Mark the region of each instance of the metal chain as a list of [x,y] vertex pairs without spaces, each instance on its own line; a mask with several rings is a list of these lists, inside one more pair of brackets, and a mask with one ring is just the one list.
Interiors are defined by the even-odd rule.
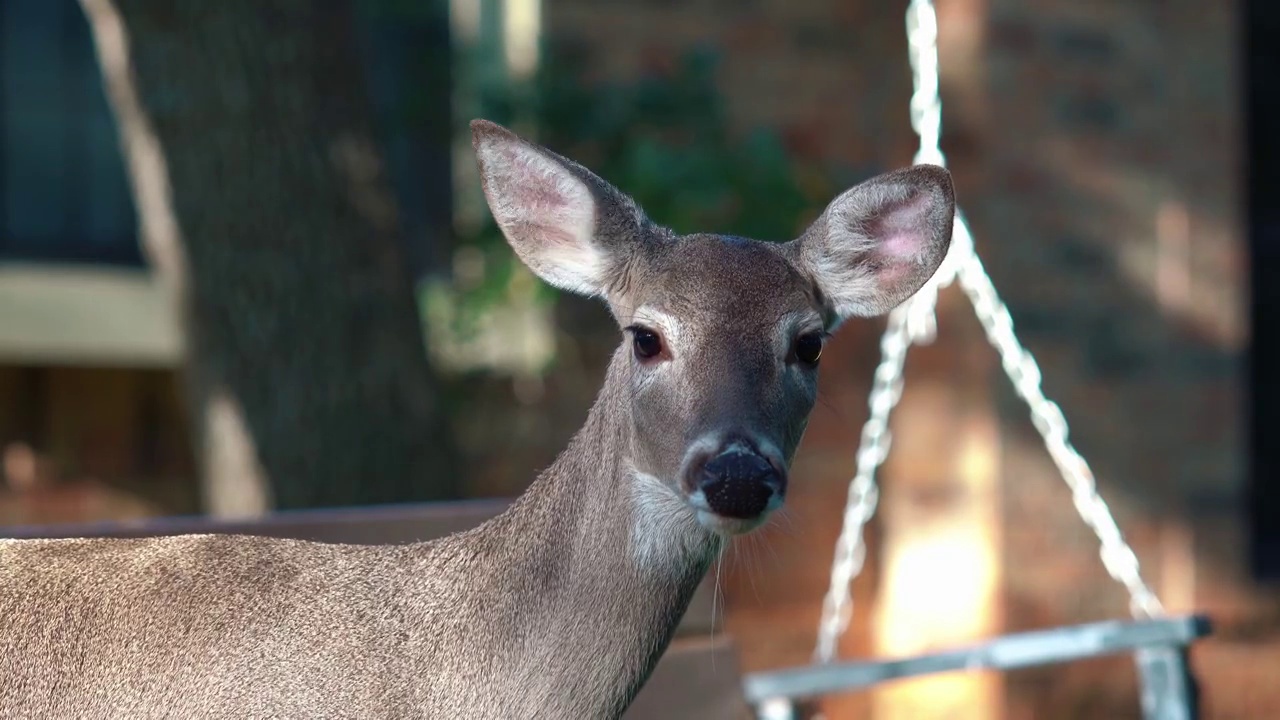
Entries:
[[1033,424],[1040,434],[1050,455],[1072,493],[1073,504],[1083,520],[1096,534],[1100,543],[1100,557],[1109,576],[1128,590],[1131,612],[1135,618],[1152,618],[1164,613],[1161,603],[1141,576],[1138,558],[1132,548],[1124,539],[1107,504],[1098,492],[1095,477],[1086,461],[1070,442],[1067,422],[1059,406],[1044,395],[1041,385],[1041,372],[1034,358],[1017,339],[1007,306],[1001,301],[976,252],[959,269],[959,283],[971,302],[989,341],[998,351],[1004,369],[1019,396],[1028,404]]
[[837,541],[829,588],[825,597],[815,656],[818,661],[827,662],[834,658],[836,641],[846,628],[852,613],[850,585],[863,567],[866,555],[866,547],[863,541],[863,528],[874,514],[879,494],[874,475],[875,471],[887,456],[891,440],[888,424],[891,411],[900,398],[903,384],[903,368],[910,339],[907,330],[907,314],[904,308],[898,308],[891,313],[888,327],[881,340],[881,361],[875,373],[869,402],[871,413],[862,430],[861,441],[856,458],[856,474],[850,484],[841,533]]
[[[864,565],[867,551],[862,532],[876,510],[879,494],[874,475],[887,456],[891,442],[890,415],[901,396],[906,353],[912,343],[927,344],[935,337],[937,292],[958,280],[1018,395],[1028,404],[1033,424],[1072,493],[1075,509],[1100,540],[1100,557],[1109,575],[1129,591],[1131,613],[1136,617],[1153,617],[1164,613],[1159,601],[1141,576],[1137,556],[1123,538],[1105,501],[1098,494],[1095,477],[1084,459],[1070,442],[1067,422],[1059,407],[1043,395],[1039,365],[1016,337],[1010,315],[976,253],[964,214],[957,210],[951,248],[936,274],[917,294],[891,313],[881,343],[881,360],[875,372],[869,400],[870,415],[863,428],[856,459],[856,474],[850,483],[841,533],[837,541],[828,591],[825,595],[815,654],[816,662],[830,662],[836,656],[836,645],[852,617],[851,585]],[[911,124],[921,141],[913,162],[946,165],[940,145],[941,101],[939,91],[936,14],[931,0],[911,0],[906,15],[908,46],[914,89],[910,104]]]

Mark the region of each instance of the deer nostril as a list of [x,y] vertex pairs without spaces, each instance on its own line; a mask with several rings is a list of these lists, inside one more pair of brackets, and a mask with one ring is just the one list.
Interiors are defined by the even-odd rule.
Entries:
[[698,484],[710,509],[720,515],[733,518],[748,519],[757,517],[764,513],[773,497],[783,492],[783,480],[778,471],[763,457],[755,453],[739,452],[730,452],[718,455],[708,460],[703,467]]

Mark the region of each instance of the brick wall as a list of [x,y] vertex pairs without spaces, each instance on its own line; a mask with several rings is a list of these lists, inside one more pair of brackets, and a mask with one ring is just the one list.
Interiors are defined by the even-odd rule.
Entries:
[[[1236,622],[1271,605],[1243,578],[1244,548],[1238,529],[1244,478],[1240,352],[1247,337],[1243,312],[1244,264],[1239,199],[1234,3],[992,2],[987,25],[983,127],[981,196],[968,204],[990,270],[1008,300],[1024,340],[1042,361],[1046,386],[1072,421],[1074,440],[1092,463],[1107,497],[1145,564],[1145,574],[1174,611],[1199,608],[1217,615],[1223,631],[1193,656],[1205,683],[1209,717],[1262,717],[1280,701],[1247,691],[1262,667],[1280,657],[1280,645],[1266,643],[1246,648],[1236,641]],[[1099,618],[1123,609],[1125,596],[1104,576],[1093,539],[1070,510],[1069,496],[1039,448],[1022,408],[1007,391],[998,396],[1005,429],[1006,623],[1011,628]],[[1117,691],[1134,679],[1130,663],[1118,659],[1057,672],[1024,673],[1010,679],[1010,708],[1029,717],[1078,717],[1086,706],[1101,717],[1133,716],[1137,707]]]
[[[981,251],[1027,345],[1041,362],[1048,396],[1058,400],[1153,585],[1175,612],[1200,608],[1213,614],[1223,630],[1194,653],[1211,718],[1262,717],[1280,707],[1280,692],[1263,690],[1262,676],[1280,660],[1276,600],[1244,577],[1240,351],[1246,339],[1235,50],[1236,3],[971,0],[939,0],[946,119],[944,144]],[[767,0],[603,3],[560,0],[545,7],[547,32],[593,46],[592,62],[606,75],[624,75],[700,42],[724,51],[723,85],[737,123],[777,127],[797,154],[819,154],[861,176],[910,162],[915,141],[906,119],[910,89],[901,3]],[[963,303],[952,292],[944,298],[942,335],[934,345],[913,351],[904,406],[918,400],[962,432],[987,414],[996,420],[999,595],[990,611],[1005,631],[1123,616],[1126,599],[1100,568],[1095,542],[1076,516],[1070,499]],[[807,662],[856,441],[863,419],[880,324],[864,323],[844,329],[825,360],[821,403],[801,452],[786,519],[760,540],[734,550],[726,566],[728,624],[748,670]],[[1005,718],[1138,717],[1131,662],[1123,658],[1009,675],[999,687]],[[913,452],[885,469],[885,501],[896,519],[932,497],[922,489],[945,486],[955,467],[955,447],[902,440]],[[857,585],[858,613],[841,652],[857,656],[872,651],[881,558],[875,552]],[[877,705],[862,695],[828,702],[829,717],[868,717]],[[873,524],[873,548],[882,548],[905,529]],[[935,432],[917,424],[916,439]],[[914,430],[899,422],[899,437]]]

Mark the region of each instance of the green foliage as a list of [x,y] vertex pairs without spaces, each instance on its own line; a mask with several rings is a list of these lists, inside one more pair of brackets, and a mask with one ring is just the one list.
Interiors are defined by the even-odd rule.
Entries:
[[[499,63],[485,63],[479,47],[473,54],[460,57],[458,79],[472,99],[459,121],[481,116],[506,125],[583,164],[631,196],[658,222],[680,232],[713,231],[769,240],[788,240],[829,200],[833,187],[830,176],[817,167],[799,167],[788,155],[778,135],[761,129],[741,135],[730,132],[725,103],[717,88],[717,55],[705,50],[687,53],[669,72],[651,73],[627,84],[592,80],[590,62],[569,52],[553,53],[530,81],[508,81]],[[474,245],[485,256],[485,282],[465,290],[462,305],[478,312],[505,295],[516,261],[488,215],[480,230],[458,241]],[[545,301],[553,292],[544,288],[539,295]],[[465,122],[457,131],[466,133]]]

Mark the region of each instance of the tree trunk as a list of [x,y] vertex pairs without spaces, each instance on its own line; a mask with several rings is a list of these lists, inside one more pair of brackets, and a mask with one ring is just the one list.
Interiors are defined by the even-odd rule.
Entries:
[[120,126],[148,258],[179,301],[185,323],[188,385],[209,511],[219,515],[251,515],[268,507],[297,508],[423,500],[456,496],[455,447],[427,358],[393,200],[373,131],[349,1],[267,0],[236,2],[81,0],[95,36],[108,94]]

